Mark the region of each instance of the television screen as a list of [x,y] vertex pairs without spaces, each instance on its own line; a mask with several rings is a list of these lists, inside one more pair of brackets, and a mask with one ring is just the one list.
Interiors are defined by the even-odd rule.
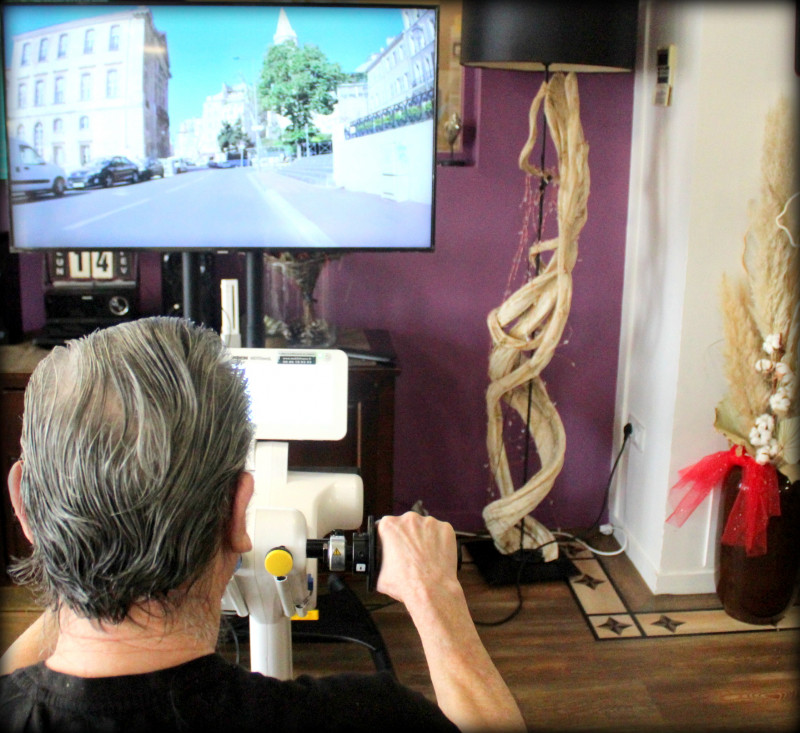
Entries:
[[433,246],[436,86],[437,9],[431,6],[192,3],[129,5],[114,3],[5,3],[2,9],[5,70],[4,88],[12,246],[16,250],[106,250],[239,251],[257,248],[274,251],[430,250]]

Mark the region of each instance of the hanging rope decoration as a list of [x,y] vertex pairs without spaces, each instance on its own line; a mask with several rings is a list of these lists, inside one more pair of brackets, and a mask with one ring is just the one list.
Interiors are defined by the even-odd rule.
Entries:
[[[493,343],[489,360],[489,385],[486,396],[488,418],[487,445],[492,474],[501,496],[484,507],[483,518],[498,550],[504,554],[541,547],[544,561],[556,560],[559,552],[552,533],[530,515],[550,491],[563,465],[566,441],[562,422],[549,396],[540,374],[550,361],[561,339],[570,308],[572,293],[572,270],[577,259],[578,237],[586,221],[589,189],[588,150],[580,121],[577,81],[574,72],[565,76],[559,73],[543,83],[531,105],[529,115],[529,137],[519,155],[519,167],[531,176],[546,177],[558,186],[557,205],[558,234],[554,239],[533,242],[528,254],[531,262],[551,253],[544,267],[488,315],[487,320]],[[503,402],[521,417],[538,452],[541,468],[515,491],[505,447]],[[535,145],[538,114],[543,101],[545,119],[557,152],[557,175],[533,166],[528,159]],[[523,524],[523,540],[520,544],[520,520]]]

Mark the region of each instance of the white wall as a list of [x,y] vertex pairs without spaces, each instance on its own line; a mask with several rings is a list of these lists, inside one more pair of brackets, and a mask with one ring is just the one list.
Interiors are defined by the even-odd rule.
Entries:
[[345,139],[343,127],[339,126],[334,132],[333,176],[335,184],[351,191],[358,191],[380,195],[399,201],[413,201],[430,205],[432,198],[431,177],[420,174],[408,165],[411,160],[434,160],[433,137],[433,119],[420,122],[360,137]]
[[[629,539],[627,553],[653,593],[713,592],[717,521],[717,495],[703,503],[680,529],[664,525],[672,507],[667,496],[681,469],[728,445],[713,427],[714,409],[726,390],[722,359],[722,328],[719,300],[721,274],[738,272],[749,201],[758,197],[764,122],[768,111],[782,95],[795,96],[799,82],[794,73],[795,2],[642,2],[634,99],[631,177],[616,414],[619,430],[633,415],[644,429],[635,435],[640,446],[630,445],[620,466],[611,505],[611,522],[623,528]],[[656,107],[653,103],[656,74],[656,49],[671,43],[678,49],[671,107]]]

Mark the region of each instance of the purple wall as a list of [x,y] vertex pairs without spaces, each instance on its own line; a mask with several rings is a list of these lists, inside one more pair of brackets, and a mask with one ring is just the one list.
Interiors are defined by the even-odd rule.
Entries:
[[[542,74],[484,70],[475,74],[477,106],[476,166],[437,168],[436,252],[429,254],[354,254],[328,265],[329,300],[327,316],[340,327],[381,328],[391,331],[402,371],[396,388],[395,511],[406,510],[419,498],[431,513],[464,530],[482,529],[481,509],[495,496],[487,466],[485,396],[490,339],[485,316],[506,297],[510,270],[518,250],[525,176],[517,167],[518,154],[527,137],[527,110],[542,80]],[[535,515],[548,526],[576,528],[590,524],[599,513],[612,459],[613,425],[629,173],[633,75],[581,75],[579,82],[584,133],[590,146],[589,162],[592,181],[587,224],[581,233],[572,307],[563,342],[543,376],[567,430],[566,464],[555,486]],[[25,255],[22,260],[24,330],[37,329],[43,322],[40,257]],[[159,255],[145,254],[141,262],[143,306],[155,314],[160,306]],[[238,262],[220,263],[235,276]],[[547,234],[552,232],[556,215],[549,214]],[[522,465],[510,452],[512,464]]]
[[[466,530],[482,529],[481,509],[496,496],[487,467],[485,397],[490,339],[485,316],[505,299],[511,267],[519,249],[525,176],[517,167],[517,156],[528,135],[528,108],[543,79],[541,74],[483,70],[478,76],[477,166],[464,168],[438,167],[436,253],[387,256],[376,254],[349,255],[331,266],[342,297],[330,310],[334,321],[347,326],[390,329],[402,370],[397,391],[395,511],[405,510],[419,498],[432,514]],[[592,523],[600,510],[611,461],[629,173],[633,75],[583,75],[579,81],[584,132],[590,147],[589,163],[592,183],[586,225],[580,238],[579,257],[573,273],[575,294],[563,341],[543,375],[565,425],[567,448],[564,470],[535,516],[549,526],[578,527]],[[554,233],[555,213],[550,213],[545,234]],[[509,459],[521,469],[521,459],[509,451]]]

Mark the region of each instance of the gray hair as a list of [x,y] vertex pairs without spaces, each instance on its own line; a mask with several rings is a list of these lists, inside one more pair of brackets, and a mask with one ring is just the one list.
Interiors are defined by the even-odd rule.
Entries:
[[22,441],[23,461],[21,496],[34,541],[33,555],[17,562],[12,572],[17,581],[35,584],[47,607],[66,606],[82,617],[117,623],[125,619],[133,606],[154,600],[168,612],[206,572],[225,539],[238,475],[243,471],[253,432],[244,378],[230,360],[217,333],[178,318],[154,317],[114,326],[54,349],[36,368],[26,389]]

